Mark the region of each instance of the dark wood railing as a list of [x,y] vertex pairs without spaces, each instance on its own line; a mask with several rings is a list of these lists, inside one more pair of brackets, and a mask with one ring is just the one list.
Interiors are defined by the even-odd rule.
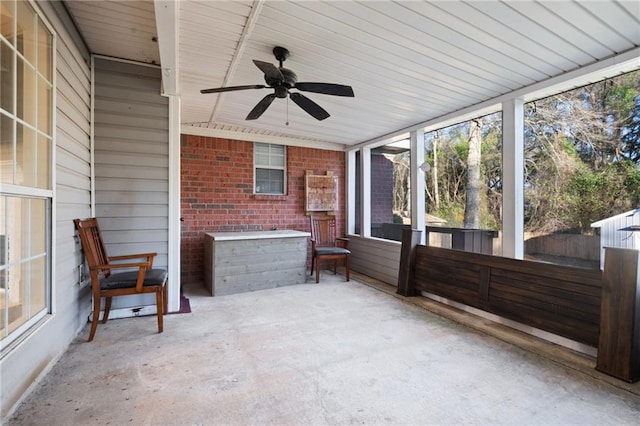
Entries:
[[602,272],[599,270],[589,270],[539,263],[419,245],[416,249],[414,284],[416,290],[429,292],[495,314],[593,346],[598,344]]
[[403,234],[398,285],[398,293],[408,297],[427,292],[598,348],[597,369],[620,379],[632,382],[640,379],[640,329],[637,325],[640,318],[640,251],[630,249],[606,248],[605,271],[578,268],[419,245],[421,230],[403,230]]

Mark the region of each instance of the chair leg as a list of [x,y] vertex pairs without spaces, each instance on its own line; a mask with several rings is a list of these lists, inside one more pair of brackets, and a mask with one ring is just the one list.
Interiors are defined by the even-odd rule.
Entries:
[[157,317],[158,325],[158,332],[161,333],[163,332],[163,315],[164,307],[163,309],[164,301],[164,286],[160,286],[160,287],[156,292]]
[[320,258],[316,259],[316,283],[319,283],[320,265]]
[[348,254],[345,258],[346,274],[347,281],[350,281],[350,257]]
[[162,292],[163,294],[163,315],[167,314],[168,312],[168,300],[167,287],[166,282],[165,285],[164,284]]
[[94,338],[97,327],[98,321],[99,323],[100,308],[100,304],[101,298],[98,296],[94,296],[93,313],[92,321],[91,325],[90,334],[87,342],[91,342]]
[[312,276],[314,272],[314,267],[315,261],[316,256],[314,255],[312,255],[312,260],[310,274]]
[[337,260],[338,259],[334,260],[334,268],[333,270],[335,276],[337,273]]
[[102,323],[106,323],[108,320],[109,315],[111,306],[112,298],[113,297],[106,297],[105,300],[105,306]]

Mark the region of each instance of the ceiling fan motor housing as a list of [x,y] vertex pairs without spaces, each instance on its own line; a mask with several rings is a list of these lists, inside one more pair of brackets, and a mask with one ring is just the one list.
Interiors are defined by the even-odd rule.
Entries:
[[287,95],[287,90],[295,86],[297,79],[297,75],[292,71],[286,68],[280,67],[279,69],[281,73],[285,80],[276,79],[269,77],[265,76],[265,81],[269,86],[274,88],[276,96],[280,98],[285,98]]
[[274,87],[276,97],[281,98],[286,98],[288,93],[288,88],[283,85],[279,85]]

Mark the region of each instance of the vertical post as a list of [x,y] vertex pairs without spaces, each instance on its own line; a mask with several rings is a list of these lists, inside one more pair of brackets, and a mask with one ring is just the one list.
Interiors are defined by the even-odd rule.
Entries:
[[346,224],[345,228],[347,235],[355,234],[356,212],[356,202],[360,202],[360,200],[356,200],[356,181],[361,178],[356,175],[356,151],[354,150],[346,153],[346,172],[347,182],[345,186],[346,188]]
[[402,241],[399,272],[398,277],[397,294],[409,297],[410,296],[415,296],[414,280],[413,279],[415,265],[416,249],[417,245],[420,243],[422,231],[417,229],[402,229]]
[[181,143],[180,126],[180,106],[181,102],[179,96],[169,96],[169,186],[168,190],[169,194],[168,217],[168,273],[169,273],[167,290],[168,306],[170,312],[174,312],[180,310],[180,294],[181,258],[180,249],[181,239],[180,202],[181,198],[180,179],[180,147]]
[[[424,161],[425,156],[424,139],[424,130],[415,130],[410,132],[410,174],[411,202],[411,220],[412,228],[422,230],[425,228],[425,178],[424,173],[419,167]],[[424,237],[421,236],[420,244],[425,244]]]
[[598,348],[596,369],[610,375],[629,382],[637,381],[640,377],[640,329],[637,325],[640,320],[640,251],[633,249],[605,247],[605,264],[603,273],[600,321],[600,332]]
[[361,184],[360,199],[360,228],[360,235],[363,237],[371,237],[371,149],[366,147],[361,149],[360,154],[361,167],[360,168],[360,180]]
[[503,103],[503,237],[502,245],[503,249],[503,256],[522,260],[524,256],[524,114],[524,101],[520,99],[512,99]]

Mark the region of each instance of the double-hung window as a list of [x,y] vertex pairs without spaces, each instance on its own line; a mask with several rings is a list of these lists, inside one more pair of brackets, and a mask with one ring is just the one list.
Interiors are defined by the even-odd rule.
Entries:
[[4,1],[0,2],[0,348],[3,348],[49,312],[51,305],[51,213],[53,196],[52,167],[53,133],[53,47],[54,39],[53,34],[29,1]]
[[260,194],[271,194],[282,195],[286,193],[286,150],[284,145],[269,144],[263,143],[254,143],[255,193]]

